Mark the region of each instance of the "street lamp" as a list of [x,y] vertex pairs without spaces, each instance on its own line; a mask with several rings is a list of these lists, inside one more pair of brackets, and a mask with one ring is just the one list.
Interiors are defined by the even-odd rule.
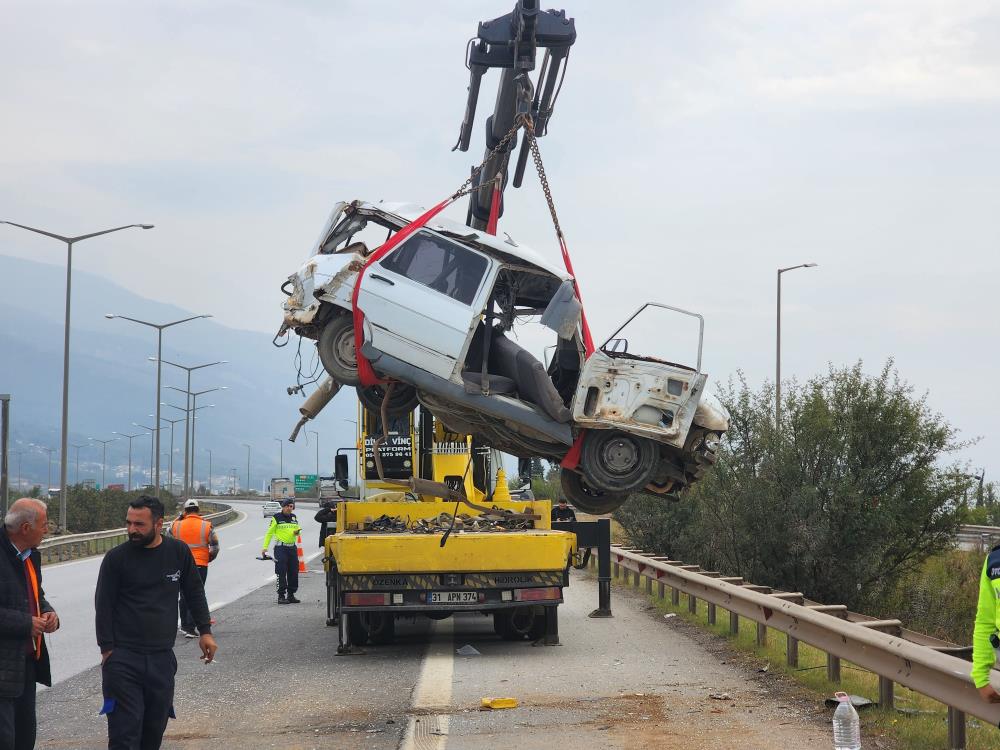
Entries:
[[[174,474],[173,469],[174,439],[174,425],[179,422],[186,422],[187,416],[173,420],[164,417],[160,417],[160,421],[169,422],[171,431],[170,444],[170,451],[168,459],[168,473],[169,477],[168,484],[168,491],[172,494]],[[147,415],[151,417],[154,415]]]
[[[156,478],[155,481],[153,475],[154,457],[154,452],[158,447],[159,441],[158,439],[160,426],[155,428],[137,423],[133,421],[132,425],[149,431],[151,438],[150,483],[152,485],[158,485],[159,477],[159,471],[156,472]],[[156,463],[158,467],[158,454],[156,457]],[[155,444],[153,438],[154,432],[156,437]]]
[[776,319],[776,354],[775,401],[775,425],[776,433],[780,435],[781,427],[781,306],[781,275],[786,272],[802,268],[811,268],[816,267],[817,263],[805,263],[777,270],[777,299],[776,306],[777,310]]
[[[118,318],[156,329],[158,338],[156,392],[155,398],[156,410],[155,418],[158,426],[160,421],[161,364],[160,359],[162,352],[162,337],[164,329],[194,320],[212,317],[211,315],[205,314],[193,316],[163,324],[157,324],[125,316],[106,313],[105,318],[112,319]],[[155,480],[151,477],[152,483],[156,489],[156,496],[159,497],[160,491],[160,436],[158,429],[155,435],[155,470],[151,461],[151,472],[155,471]]]
[[108,443],[116,441],[119,438],[115,438],[107,440],[96,439],[91,437],[88,440],[102,444],[103,449],[102,466],[102,479],[101,488],[102,490],[106,489],[106,452]]
[[244,442],[243,446],[247,448],[247,485],[246,485],[248,494],[251,486],[250,478],[251,470],[250,472],[251,458],[251,445]]
[[86,446],[84,445],[71,444],[70,446],[76,450],[75,473],[75,477],[74,486],[79,484],[79,449]]
[[197,397],[204,394],[221,390],[225,390],[229,387],[223,386],[195,392],[173,386],[167,386],[169,388],[186,394],[186,401],[190,400],[190,407],[189,412],[191,416],[190,423],[190,468],[188,474],[188,485],[185,492],[185,497],[189,497],[194,481],[195,432],[194,413],[197,409],[196,404]]
[[[189,436],[192,431],[191,423],[189,419],[185,424],[185,443],[184,466],[183,493],[186,497],[189,485],[189,468],[193,463],[193,451],[189,451]],[[219,361],[207,363],[195,366],[186,366],[171,361],[163,360],[163,363],[185,370],[187,373],[187,380],[186,391],[190,392],[191,388],[191,379],[193,371],[216,365],[227,363],[227,361]],[[190,397],[186,397],[187,414],[192,417],[193,413],[190,410]]]
[[[31,443],[28,445],[30,445],[48,453],[48,469],[47,490],[46,494],[48,497],[48,491],[52,489],[51,480],[51,469],[52,455],[55,451],[55,449]],[[62,495],[62,490],[60,490],[60,491]]]
[[209,466],[208,489],[208,495],[211,496],[212,494],[212,467],[213,453],[211,449],[205,449],[209,455]]
[[[64,335],[64,353],[62,393],[62,409],[60,479],[61,486],[65,487],[67,474],[69,363],[70,331],[72,255],[73,244],[84,240],[130,228],[153,229],[153,224],[131,224],[73,237],[69,237],[9,221],[0,221],[0,224],[6,224],[59,240],[67,244],[66,293]],[[59,525],[61,530],[65,531],[66,523],[66,492],[60,492],[60,514]]]
[[278,437],[273,438],[279,443],[279,476],[284,477],[283,466],[283,440]]
[[131,492],[132,466],[132,442],[134,438],[141,437],[145,433],[140,433],[133,435],[112,431],[112,433],[129,440],[128,459],[128,471],[127,490]]

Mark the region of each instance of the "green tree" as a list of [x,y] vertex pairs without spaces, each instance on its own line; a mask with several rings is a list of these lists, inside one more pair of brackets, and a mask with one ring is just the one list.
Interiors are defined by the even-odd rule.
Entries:
[[775,430],[773,386],[752,391],[741,376],[721,390],[720,397],[731,414],[731,427],[722,444],[717,466],[675,505],[639,495],[615,514],[634,544],[785,590],[801,591],[816,600],[858,607],[878,599],[903,573],[948,545],[961,518],[964,498],[972,480],[961,466],[944,464],[947,455],[966,444],[958,442],[956,431],[901,379],[890,360],[876,377],[864,374],[861,364],[828,372],[803,383],[784,384],[781,432]]

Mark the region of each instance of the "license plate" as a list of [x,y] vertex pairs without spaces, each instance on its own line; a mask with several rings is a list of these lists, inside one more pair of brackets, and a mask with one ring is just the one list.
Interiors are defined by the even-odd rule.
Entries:
[[429,599],[429,603],[452,604],[467,604],[478,603],[479,600],[477,592],[465,591],[449,591],[445,592],[430,592]]

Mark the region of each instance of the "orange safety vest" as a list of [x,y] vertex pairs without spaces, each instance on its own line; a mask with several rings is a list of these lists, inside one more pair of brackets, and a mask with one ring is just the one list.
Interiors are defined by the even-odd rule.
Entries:
[[[24,562],[32,590],[35,611],[30,614],[34,617],[41,617],[39,594],[39,588],[37,576],[34,566],[29,557]],[[41,658],[42,636],[40,635],[32,639],[34,657],[36,661]]]
[[196,514],[191,514],[173,522],[171,528],[171,534],[174,538],[184,542],[190,547],[197,567],[207,567],[210,561],[209,543],[212,531],[212,524]]

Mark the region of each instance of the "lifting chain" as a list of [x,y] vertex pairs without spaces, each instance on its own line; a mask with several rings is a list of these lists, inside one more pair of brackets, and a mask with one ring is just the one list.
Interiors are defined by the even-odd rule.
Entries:
[[534,131],[534,123],[529,116],[525,116],[525,136],[528,140],[531,153],[553,223],[558,238],[562,240],[563,236],[555,208],[551,190],[543,164]]
[[496,180],[491,180],[480,185],[472,187],[472,183],[489,161],[499,154],[515,135],[519,128],[524,125],[527,133],[531,122],[529,117],[525,115],[519,115],[515,119],[510,129],[477,167],[473,170],[468,178],[451,197],[451,201],[477,190],[493,185],[497,181],[501,179],[502,173],[498,173]]

